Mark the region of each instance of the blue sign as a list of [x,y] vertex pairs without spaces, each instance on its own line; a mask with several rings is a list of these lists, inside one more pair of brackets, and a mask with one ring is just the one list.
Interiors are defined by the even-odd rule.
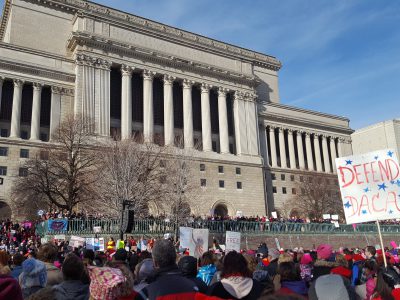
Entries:
[[67,231],[68,223],[67,219],[57,219],[55,220],[48,220],[48,230],[51,231]]

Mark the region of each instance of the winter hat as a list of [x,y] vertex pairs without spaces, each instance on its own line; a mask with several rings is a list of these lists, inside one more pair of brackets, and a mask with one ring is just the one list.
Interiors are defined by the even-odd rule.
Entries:
[[98,300],[112,300],[118,298],[122,293],[122,285],[125,283],[126,279],[121,270],[116,268],[104,267],[93,267],[89,266],[88,268],[91,281],[90,284],[90,295],[93,299]]
[[352,274],[351,270],[342,266],[338,266],[340,267],[336,267],[331,270],[331,274],[335,274],[340,275],[347,278],[350,278]]
[[22,292],[17,280],[7,275],[0,275],[0,299],[8,299],[19,300],[23,300]]
[[126,261],[127,259],[127,251],[124,249],[118,249],[114,254],[113,256],[114,260],[119,261]]
[[197,273],[197,260],[195,257],[191,256],[185,256],[181,258],[178,263],[178,267],[183,274],[185,276],[196,277]]
[[318,246],[317,251],[317,256],[319,259],[323,259],[328,260],[332,253],[332,246],[328,244],[322,244]]
[[363,261],[365,260],[363,256],[360,254],[354,254],[353,257],[354,262]]
[[341,276],[334,274],[329,274],[321,276],[316,279],[315,284],[311,285],[309,292],[309,300],[350,300],[349,295],[342,279]]
[[141,263],[140,270],[139,268],[138,276],[137,278],[139,282],[145,279],[154,272],[155,268],[154,267],[154,263],[152,259],[150,258],[146,259],[144,259]]
[[29,258],[22,263],[22,272],[20,276],[21,286],[22,289],[34,287],[45,287],[47,283],[47,273],[45,264],[42,262],[33,258]]
[[300,263],[304,265],[310,264],[313,260],[310,254],[309,253],[305,253],[302,257]]

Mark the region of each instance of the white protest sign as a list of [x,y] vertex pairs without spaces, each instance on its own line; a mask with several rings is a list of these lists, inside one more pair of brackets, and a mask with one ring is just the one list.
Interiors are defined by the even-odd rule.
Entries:
[[339,218],[339,216],[337,215],[331,215],[331,219],[334,220],[338,220]]
[[275,211],[271,212],[271,214],[272,218],[277,219],[278,218],[277,213],[278,212]]
[[226,231],[226,252],[233,251],[240,252],[241,233],[240,232]]
[[86,238],[86,249],[93,250],[94,250],[95,246],[94,248],[95,241],[94,243],[94,238]]
[[79,246],[84,246],[85,240],[86,242],[85,238],[77,236],[71,236],[69,244],[69,246],[76,248],[79,248]]
[[99,251],[104,252],[105,250],[105,245],[104,238],[100,237],[99,240]]
[[101,226],[94,226],[93,228],[93,232],[96,233],[100,233],[101,231]]
[[329,214],[323,214],[323,219],[326,220],[331,218],[331,215]]
[[192,234],[192,243],[190,243],[189,251],[191,255],[192,255],[197,258],[201,257],[204,252],[208,251],[208,242],[209,230],[207,229],[193,229]]
[[193,228],[187,227],[180,227],[180,246],[183,248],[190,248],[192,244],[192,236]]
[[48,238],[47,237],[43,237],[42,239],[41,237],[41,244],[44,244],[48,242]]
[[66,237],[65,235],[56,235],[55,234],[54,239],[60,241],[65,241]]
[[280,250],[281,248],[278,238],[275,238],[275,241],[277,249]]
[[380,220],[395,219],[400,217],[400,208],[397,201],[400,193],[400,169],[397,157],[395,151],[388,149],[368,153],[360,155],[337,158],[336,163],[338,177],[346,220],[347,224],[352,224]]

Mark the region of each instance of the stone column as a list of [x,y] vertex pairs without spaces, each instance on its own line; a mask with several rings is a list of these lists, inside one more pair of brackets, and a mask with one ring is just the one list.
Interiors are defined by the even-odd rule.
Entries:
[[184,123],[184,147],[187,148],[193,148],[193,123],[192,100],[192,86],[195,82],[185,79],[184,78],[183,85],[183,117]]
[[294,144],[293,134],[293,130],[292,129],[288,129],[288,138],[289,156],[290,168],[292,169],[296,169],[295,151]]
[[271,126],[269,126],[269,132],[271,155],[271,166],[274,168],[278,167],[277,160],[277,152],[275,138],[275,127]]
[[14,83],[13,102],[12,106],[11,127],[10,134],[10,138],[20,138],[20,121],[21,111],[22,95],[22,91],[24,82],[22,80],[16,79],[15,78]]
[[307,157],[307,166],[309,171],[313,171],[314,169],[314,163],[312,153],[312,149],[310,133],[309,132],[305,132],[306,151]]
[[210,93],[209,93],[211,86],[207,84],[203,83],[201,86],[201,105],[202,127],[202,139],[203,151],[212,151],[212,141],[211,126],[210,103]]
[[261,154],[264,160],[264,164],[265,166],[269,166],[269,158],[267,144],[266,128],[264,124],[260,124],[262,125],[259,125],[260,146],[260,148]]
[[322,172],[323,171],[322,166],[321,151],[319,142],[319,138],[317,134],[314,134],[314,146],[316,162],[317,171],[320,172]]
[[101,136],[106,137],[110,136],[110,84],[111,62],[101,59],[97,59],[95,76],[95,101],[96,103],[95,108],[96,130],[97,134]]
[[335,161],[336,155],[335,141],[334,137],[330,137],[330,150],[331,154],[332,168],[333,173],[337,173]]
[[221,154],[226,154],[230,152],[229,149],[229,142],[228,123],[227,114],[226,95],[228,90],[224,88],[220,87],[218,91],[218,111],[219,117],[218,115],[219,123],[219,130],[220,146],[220,150]]
[[344,140],[345,142],[344,138],[338,138],[338,153],[339,157],[343,157],[344,155],[343,146]]
[[31,127],[30,140],[35,141],[41,140],[40,139],[40,123],[41,101],[41,97],[42,85],[39,83],[33,83],[33,97],[32,108]]
[[122,77],[121,112],[121,139],[127,139],[131,138],[132,134],[132,79],[132,72],[133,70],[131,66],[122,65],[121,72],[122,70]]
[[304,157],[303,144],[302,133],[301,131],[297,131],[296,133],[297,143],[298,156],[299,162],[299,168],[302,170],[306,169],[305,168],[305,161]]
[[52,139],[56,130],[60,124],[61,120],[61,98],[62,88],[58,87],[52,87],[51,90],[51,104],[50,121],[50,125],[49,140],[53,140]]
[[285,146],[284,133],[284,129],[282,128],[278,128],[279,136],[279,142],[280,154],[281,168],[287,168],[287,164]]
[[326,135],[322,135],[322,140],[323,156],[325,171],[327,173],[331,172],[331,170],[329,158],[329,154],[327,141],[327,137]]
[[144,141],[149,143],[153,142],[154,130],[154,124],[153,101],[153,79],[156,73],[148,70],[144,70],[143,73],[143,114],[144,112],[143,119],[143,129]]
[[173,97],[173,83],[176,78],[172,76],[168,75],[164,75],[164,131],[164,135],[165,145],[172,146],[174,145],[175,134],[174,133],[174,120]]

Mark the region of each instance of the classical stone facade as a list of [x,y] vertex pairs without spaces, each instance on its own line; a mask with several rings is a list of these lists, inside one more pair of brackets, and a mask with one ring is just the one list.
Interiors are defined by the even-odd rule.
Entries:
[[199,164],[197,177],[202,187],[202,209],[196,213],[209,213],[212,209],[232,215],[241,210],[246,215],[262,215],[279,203],[282,195],[265,193],[272,189],[270,172],[295,173],[299,171],[333,173],[332,158],[350,152],[348,119],[302,110],[279,104],[278,74],[281,64],[276,58],[205,37],[87,1],[81,0],[6,0],[0,28],[0,77],[1,89],[0,124],[1,134],[0,145],[7,153],[0,169],[5,180],[0,196],[5,203],[10,201],[9,191],[13,177],[21,175],[17,171],[22,149],[38,149],[51,143],[52,132],[68,113],[82,114],[94,120],[97,134],[106,138],[118,136],[125,140],[134,134],[143,137],[144,141],[175,145],[178,136],[183,136],[185,149],[193,149],[200,145],[200,150],[194,150],[194,158]]
[[384,149],[390,148],[395,150],[398,158],[400,154],[400,119],[393,119],[371,125],[357,130],[351,135],[353,143],[352,142],[353,154],[361,154]]

